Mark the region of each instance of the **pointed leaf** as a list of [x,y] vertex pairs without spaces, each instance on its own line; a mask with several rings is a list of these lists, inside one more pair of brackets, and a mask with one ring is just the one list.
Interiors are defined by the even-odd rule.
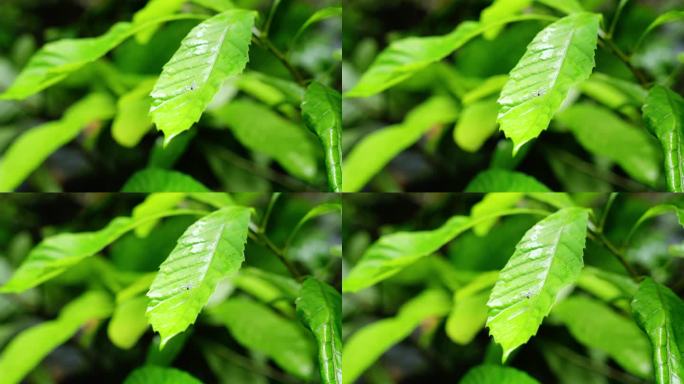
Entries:
[[632,303],[632,308],[638,324],[648,336],[651,342],[654,368],[657,384],[675,384],[684,382],[684,327],[684,301],[668,288],[654,281],[650,278],[646,278],[640,285]]
[[494,340],[504,348],[504,361],[514,349],[527,342],[537,331],[542,321],[549,313],[559,293],[578,279],[583,265],[583,251],[587,234],[588,210],[583,208],[565,208],[540,221],[526,233],[516,246],[516,250],[500,273],[499,279],[493,289],[488,303],[489,311],[487,325]]
[[176,171],[172,171],[156,168],[148,168],[137,172],[130,178],[122,188],[122,192],[127,193],[141,193],[164,192],[210,192],[210,190],[192,177]]
[[110,97],[104,94],[92,94],[71,106],[65,113],[61,120],[47,123],[31,129],[22,135],[15,141],[11,145],[0,160],[0,191],[10,191],[16,188],[54,152],[61,147],[76,138],[79,134],[88,124],[112,118],[115,112],[114,102]]
[[513,368],[495,365],[483,365],[471,368],[459,382],[459,384],[539,384],[539,382],[531,377],[526,373]]
[[356,382],[357,378],[391,347],[407,337],[425,320],[436,317],[443,317],[449,312],[451,305],[448,295],[444,291],[436,290],[427,290],[402,306],[397,316],[378,321],[362,328],[348,338],[345,343],[343,351],[343,384],[350,384]]
[[124,382],[124,384],[202,384],[202,382],[189,374],[183,371],[177,369],[161,367],[152,365],[148,365],[137,369],[128,376]]
[[332,287],[313,278],[309,278],[303,283],[300,295],[296,301],[297,313],[302,320],[313,333],[318,343],[318,356],[322,383],[327,384],[342,384],[342,345],[341,322],[342,299],[339,293]]
[[597,38],[600,15],[589,13],[578,13],[566,17],[550,25],[541,31],[528,46],[527,50],[514,69],[510,73],[510,78],[504,87],[498,101],[501,106],[498,118],[501,131],[514,142],[514,154],[526,143],[536,137],[547,128],[553,116],[561,105],[571,87],[589,78],[594,66],[594,54],[597,44]]
[[650,91],[643,109],[644,118],[651,133],[657,137],[661,144],[664,155],[666,174],[669,192],[684,192],[684,98],[672,91],[660,85],[655,85]]
[[150,299],[147,311],[147,315],[154,330],[160,333],[162,346],[172,337],[188,328],[193,323],[213,292],[219,280],[239,270],[244,258],[244,246],[246,241],[251,209],[233,205],[212,213],[200,219],[190,226],[178,240],[177,245],[162,265],[147,294]]
[[331,191],[336,192],[340,192],[342,187],[342,153],[341,146],[342,124],[341,96],[337,91],[314,80],[308,88],[301,105],[302,113],[302,117],[307,127],[318,136],[325,151],[325,160],[328,177],[328,184]]
[[278,315],[265,305],[243,298],[234,298],[228,300],[211,310],[211,316],[225,325],[236,340],[245,347],[262,353],[273,359],[275,363],[288,372],[299,378],[308,380],[312,374],[314,366],[313,362],[314,350],[307,331],[296,323],[282,317]]
[[166,144],[177,135],[190,128],[200,117],[224,81],[229,77],[242,73],[248,61],[248,51],[256,12],[244,10],[228,10],[203,22],[191,30],[181,43],[180,47],[165,66],[151,94],[152,100],[150,114],[158,129],[164,132]]
[[608,305],[596,300],[581,296],[575,296],[563,300],[554,308],[552,316],[566,325],[573,336],[582,344],[589,348],[597,349],[605,353],[627,371],[639,377],[646,378],[650,376],[652,371],[649,342],[646,336],[631,319],[625,317],[612,310]]
[[523,173],[510,171],[499,169],[491,169],[479,173],[468,185],[465,189],[466,193],[508,192],[551,192],[550,189],[534,178]]
[[155,80],[142,81],[136,88],[121,96],[117,103],[117,113],[112,124],[111,134],[114,139],[121,145],[127,147],[132,147],[136,146],[153,125],[151,118],[148,115],[151,101],[149,94],[154,86]]
[[637,51],[637,50],[648,34],[661,25],[675,21],[684,20],[684,10],[671,10],[658,16],[644,31],[635,45],[633,51]]
[[0,384],[18,384],[29,373],[54,349],[68,340],[77,333],[80,327],[89,321],[104,319],[110,315],[113,309],[111,299],[106,293],[93,291],[82,295],[65,306],[60,313],[57,319],[44,322],[27,329],[14,338],[4,349],[0,357]]
[[319,22],[330,18],[337,17],[341,17],[343,12],[342,7],[338,6],[329,7],[323,8],[317,11],[305,21],[305,22],[298,30],[294,37],[290,43],[290,46],[294,46],[295,42],[297,41],[304,31],[312,25]]

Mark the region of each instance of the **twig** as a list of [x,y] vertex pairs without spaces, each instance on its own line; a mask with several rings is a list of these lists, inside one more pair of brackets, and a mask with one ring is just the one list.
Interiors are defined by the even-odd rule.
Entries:
[[294,66],[285,55],[276,47],[272,43],[267,37],[262,35],[256,28],[253,32],[253,36],[252,41],[257,44],[268,50],[272,54],[281,62],[290,73],[293,78],[299,85],[304,87],[306,83],[303,76]]
[[649,88],[650,81],[645,73],[633,65],[630,58],[615,44],[611,38],[601,31],[599,34],[600,38],[600,43],[605,47],[619,59],[623,62],[632,73],[639,82],[643,88]]
[[598,229],[598,231],[602,232],[605,227],[605,223],[609,212],[611,208],[613,203],[617,196],[617,192],[612,192],[609,196],[605,207],[604,208],[599,224]]
[[262,232],[260,230],[254,223],[250,223],[249,230],[250,237],[254,240],[268,248],[273,254],[277,256],[279,260],[283,263],[292,277],[301,282],[302,277],[301,275],[292,263],[287,259],[283,250],[279,248]]
[[277,9],[281,2],[281,0],[273,0],[267,19],[262,29],[262,33],[263,37],[267,37],[269,33],[272,22]]
[[277,201],[281,194],[280,192],[276,192],[272,194],[272,195],[261,223],[258,229],[261,233],[265,233],[268,223],[273,207]]
[[639,275],[633,267],[629,263],[626,258],[624,254],[619,250],[605,237],[603,233],[597,231],[597,229],[590,227],[590,232],[589,237],[601,245],[614,255],[623,266],[628,272],[633,280],[638,283],[640,280]]

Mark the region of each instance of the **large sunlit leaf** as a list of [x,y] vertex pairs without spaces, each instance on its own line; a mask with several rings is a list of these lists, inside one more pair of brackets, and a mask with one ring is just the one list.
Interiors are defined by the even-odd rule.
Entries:
[[122,189],[122,192],[129,193],[175,192],[211,192],[208,188],[189,176],[179,172],[155,168],[148,168],[137,172],[126,182]]
[[84,294],[66,305],[61,311],[57,319],[41,323],[25,330],[18,335],[4,348],[0,357],[0,384],[17,384],[54,349],[68,340],[77,333],[80,327],[89,321],[104,319],[110,315],[113,309],[111,298],[104,292],[93,291]]
[[513,368],[496,365],[483,365],[471,368],[459,382],[459,384],[539,384],[539,382],[531,377],[526,373]]
[[569,127],[581,145],[590,152],[607,158],[615,162],[631,176],[642,183],[653,185],[658,178],[660,167],[659,151],[656,142],[642,129],[625,122],[608,109],[586,103],[580,103],[572,106],[560,113],[556,118],[560,123]]
[[143,137],[151,128],[153,124],[151,119],[148,115],[151,101],[149,94],[154,86],[155,80],[147,80],[142,82],[131,91],[121,96],[117,103],[117,113],[112,124],[111,132],[113,139],[123,146],[128,147],[133,147],[137,145]]
[[668,288],[654,281],[650,278],[646,278],[640,285],[632,303],[632,307],[637,322],[641,328],[648,336],[651,342],[655,376],[658,384],[675,384],[684,382],[684,327],[684,301]]
[[154,330],[160,334],[162,346],[175,335],[182,332],[195,322],[197,316],[209,299],[220,279],[238,271],[244,259],[244,248],[247,237],[251,208],[232,206],[214,212],[198,220],[189,227],[178,240],[175,248],[161,265],[158,273],[147,294],[150,299],[147,311],[147,315]]
[[436,290],[427,290],[403,305],[396,316],[375,322],[361,329],[349,337],[346,341],[343,350],[343,384],[353,384],[361,374],[367,369],[391,347],[410,335],[422,322],[430,318],[443,317],[449,312],[451,305],[449,297],[444,291]]
[[684,192],[684,99],[678,94],[660,85],[655,85],[650,91],[643,107],[643,115],[649,129],[659,140],[664,154],[664,165],[669,192]]
[[526,209],[508,209],[481,215],[475,219],[465,216],[455,216],[451,218],[439,228],[433,230],[409,232],[398,232],[383,236],[366,250],[358,263],[352,269],[343,282],[343,292],[355,292],[373,285],[396,274],[408,266],[422,258],[428,256],[436,251],[455,237],[476,225],[501,216],[516,214],[542,214],[546,212]]
[[501,131],[514,142],[514,154],[526,143],[536,137],[547,128],[553,116],[561,105],[571,87],[589,78],[594,66],[594,54],[597,44],[597,38],[600,15],[591,13],[576,13],[553,23],[537,34],[516,66],[510,73],[509,80],[504,87],[498,101],[501,106],[498,118]]
[[332,287],[314,278],[309,278],[303,283],[300,295],[296,301],[297,314],[313,333],[318,343],[318,357],[322,383],[327,384],[342,384],[342,333],[341,329],[342,299],[339,293]]
[[308,335],[308,331],[294,322],[280,316],[263,304],[244,298],[234,298],[228,300],[211,310],[211,316],[225,325],[236,340],[245,347],[264,354],[272,359],[278,365],[286,371],[297,377],[309,380],[314,371],[314,347]]
[[118,217],[114,219],[104,228],[98,231],[77,233],[63,233],[48,237],[31,250],[27,257],[5,285],[0,288],[0,292],[21,292],[38,285],[62,273],[85,259],[94,255],[99,252],[126,233],[145,223],[165,217],[177,215],[197,214],[197,211],[183,210],[172,210],[136,218],[126,217]]
[[403,123],[381,129],[370,134],[357,144],[344,160],[343,173],[344,177],[343,186],[343,192],[356,192],[360,190],[398,154],[415,143],[430,129],[454,121],[458,115],[458,108],[455,102],[446,97],[437,96],[428,100],[408,113]]
[[506,192],[551,192],[550,189],[534,178],[523,173],[499,169],[489,169],[478,174],[467,186],[464,192],[469,193]]
[[355,87],[344,95],[348,97],[369,97],[395,85],[407,79],[431,64],[443,59],[472,39],[488,29],[516,21],[545,19],[546,20],[554,18],[541,15],[522,15],[505,19],[501,19],[490,24],[482,26],[478,22],[468,21],[461,23],[451,33],[442,36],[420,37],[411,37],[393,42],[390,46],[380,53],[371,66],[363,75]]
[[305,180],[311,180],[317,173],[317,155],[319,151],[314,140],[314,136],[308,133],[305,128],[285,119],[265,106],[251,101],[243,100],[237,100],[231,102],[223,108],[214,112],[214,116],[223,124],[227,124],[237,139],[246,147],[254,151],[271,157],[292,175]]
[[111,118],[115,113],[114,101],[107,94],[91,94],[70,107],[65,113],[61,120],[50,122],[29,130],[12,143],[0,160],[0,191],[11,191],[15,189],[55,151],[64,145],[76,138],[87,125]]
[[599,301],[582,296],[574,296],[560,302],[553,311],[552,316],[566,325],[572,335],[581,343],[587,347],[597,349],[605,353],[627,371],[639,377],[646,378],[650,376],[652,371],[650,345],[647,337],[632,320],[617,313],[606,304]]
[[200,117],[222,84],[228,77],[239,74],[244,70],[249,58],[248,54],[256,13],[252,11],[234,9],[217,15],[203,22],[191,30],[181,43],[180,47],[165,66],[151,94],[152,100],[150,114],[158,129],[164,132],[166,144],[178,134],[189,129]]
[[583,253],[587,232],[588,210],[583,208],[565,208],[541,220],[527,232],[516,246],[516,250],[500,273],[499,279],[493,289],[488,303],[489,311],[487,325],[494,340],[504,348],[503,360],[507,358],[513,350],[525,343],[536,333],[542,321],[549,313],[561,290],[573,284],[579,276],[583,265]]
[[183,371],[173,368],[169,368],[152,365],[147,365],[133,371],[125,380],[123,384],[202,384],[202,382],[189,374]]
[[331,191],[336,192],[340,192],[342,187],[342,152],[341,147],[342,125],[342,113],[341,96],[337,91],[318,82],[314,81],[307,89],[304,99],[301,105],[302,113],[302,117],[307,127],[318,136],[324,149],[326,168],[328,176],[328,184]]

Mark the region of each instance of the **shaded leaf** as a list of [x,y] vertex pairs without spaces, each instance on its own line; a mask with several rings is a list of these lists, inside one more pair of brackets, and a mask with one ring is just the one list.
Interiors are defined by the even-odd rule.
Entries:
[[209,299],[220,279],[238,271],[244,259],[244,247],[247,237],[251,209],[246,207],[232,206],[221,209],[203,217],[191,225],[178,240],[175,248],[161,265],[158,273],[147,294],[150,299],[147,311],[147,315],[154,330],[160,334],[162,346],[175,335],[182,332],[195,322],[197,316]]
[[302,117],[307,127],[318,136],[324,149],[326,168],[328,176],[328,184],[331,191],[336,192],[340,192],[342,187],[342,151],[341,147],[342,125],[342,113],[341,96],[337,91],[314,80],[308,88],[301,105],[302,113]]
[[478,174],[467,186],[464,192],[469,193],[504,192],[551,192],[550,189],[532,177],[522,173],[500,169],[489,169]]
[[684,20],[684,10],[671,10],[658,16],[644,31],[634,47],[633,51],[636,51],[649,33],[661,25],[675,21]]
[[255,11],[239,10],[235,9],[219,14],[203,22],[191,30],[181,43],[180,47],[165,66],[151,94],[152,100],[150,114],[158,129],[164,132],[166,143],[170,142],[175,136],[190,128],[199,119],[218,89],[227,78],[242,73],[248,61],[248,51],[256,15]]
[[209,189],[191,177],[182,173],[158,168],[148,168],[137,172],[126,182],[122,189],[122,192],[129,193],[175,192],[210,192]]
[[565,208],[541,220],[527,232],[516,246],[516,250],[500,273],[499,278],[493,289],[488,303],[489,311],[487,325],[494,340],[502,346],[504,351],[503,357],[504,361],[514,349],[527,342],[537,331],[542,321],[549,313],[561,290],[573,284],[579,277],[583,264],[583,251],[587,234],[588,210],[583,208]]
[[124,384],[202,384],[202,382],[184,371],[172,368],[166,368],[152,365],[148,365],[137,369],[128,376],[124,382]]
[[597,38],[600,15],[591,13],[577,13],[563,18],[550,25],[537,34],[516,66],[510,73],[510,78],[504,87],[498,101],[501,106],[498,118],[501,131],[514,142],[514,154],[526,143],[535,138],[548,127],[550,121],[561,105],[571,87],[589,78],[594,66],[594,54],[597,44]]
[[632,303],[632,308],[638,324],[648,336],[651,342],[654,368],[657,384],[672,384],[684,382],[684,327],[684,301],[668,288],[656,282],[650,278],[646,278],[640,285]]
[[342,7],[336,6],[333,7],[326,7],[321,9],[317,11],[305,21],[303,25],[299,28],[294,38],[290,41],[290,46],[294,46],[295,43],[299,38],[304,31],[312,25],[327,19],[335,17],[342,17]]
[[339,293],[332,287],[313,278],[309,278],[303,283],[300,295],[296,301],[297,313],[302,320],[313,333],[318,343],[318,356],[322,383],[327,384],[333,383],[342,384],[342,334],[341,329],[342,299]]
[[469,370],[463,378],[459,382],[459,384],[539,384],[539,382],[531,377],[526,373],[513,368],[495,365],[480,365]]

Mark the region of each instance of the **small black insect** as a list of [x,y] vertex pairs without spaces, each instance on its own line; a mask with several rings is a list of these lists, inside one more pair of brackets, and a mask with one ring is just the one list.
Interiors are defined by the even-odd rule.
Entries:
[[189,87],[190,92],[191,91],[194,91],[197,87],[195,82],[193,81]]

